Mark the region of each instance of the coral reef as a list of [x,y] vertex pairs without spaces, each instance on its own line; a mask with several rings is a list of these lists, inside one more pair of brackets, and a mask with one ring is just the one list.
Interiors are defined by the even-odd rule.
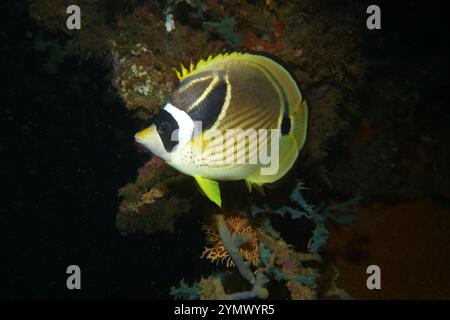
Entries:
[[127,12],[130,5],[129,1],[121,0],[112,2],[107,0],[85,0],[77,1],[77,5],[82,8],[81,29],[75,32],[67,28],[65,23],[68,16],[66,12],[67,7],[73,3],[63,0],[32,0],[29,7],[31,16],[41,25],[51,32],[64,34],[68,38],[64,49],[65,55],[72,56],[76,56],[85,59],[93,57],[100,61],[106,61],[110,46],[110,42],[113,32],[111,21],[117,18],[117,12]]
[[175,299],[194,300],[198,299],[199,297],[199,292],[202,285],[202,282],[198,283],[193,283],[193,285],[191,286],[184,282],[183,278],[180,282],[180,286],[178,287],[172,287],[170,291],[170,295],[172,295]]
[[[253,205],[252,210],[252,215],[254,216],[262,212],[271,211],[282,216],[290,215],[291,219],[298,219],[304,217],[313,221],[314,221],[315,225],[312,236],[308,244],[309,251],[315,253],[319,252],[325,244],[328,238],[328,232],[324,224],[330,219],[340,224],[349,225],[353,224],[356,220],[356,216],[345,213],[351,210],[351,208],[360,202],[361,198],[357,196],[347,201],[327,206],[323,204],[314,207],[308,204],[303,197],[301,191],[304,187],[300,181],[292,191],[290,198],[295,206],[293,207],[286,205],[280,208],[273,210],[266,204],[261,208],[256,205]],[[340,212],[342,215],[337,216],[332,212]]]
[[308,300],[312,297],[314,296],[313,290],[310,288],[297,281],[288,281],[286,285],[290,291],[292,300]]
[[[30,5],[30,11],[35,20],[49,30],[66,34],[69,38],[65,50],[67,54],[85,57],[93,56],[101,58],[103,62],[112,64],[113,74],[112,83],[128,108],[135,111],[137,118],[148,120],[158,112],[176,83],[176,78],[172,69],[182,63],[186,64],[219,52],[237,50],[265,51],[275,55],[283,61],[296,76],[313,109],[307,154],[307,162],[311,165],[319,162],[327,152],[329,140],[346,126],[345,115],[358,109],[351,93],[361,84],[365,70],[365,64],[358,49],[359,37],[347,15],[341,15],[327,9],[328,2],[311,0],[303,1],[275,2],[262,6],[258,3],[239,1],[145,1],[138,6],[132,1],[116,1],[112,3],[106,0],[84,1],[77,4],[83,8],[82,29],[77,32],[70,32],[61,21],[65,21],[66,2],[62,0],[33,0]],[[172,14],[174,29],[166,32],[167,14]]]
[[217,33],[225,40],[228,45],[234,48],[239,48],[242,43],[242,35],[234,31],[234,27],[236,23],[236,19],[233,17],[225,17],[218,22],[206,22],[203,24],[210,27]]
[[225,295],[225,293],[221,279],[217,277],[210,276],[206,278],[202,278],[199,285],[200,287],[199,291],[200,295],[201,300],[219,300],[224,299]]
[[257,272],[255,275],[250,268],[250,262],[244,260],[243,256],[241,254],[241,247],[252,239],[251,235],[244,233],[238,233],[232,234],[226,223],[223,215],[218,215],[216,218],[218,232],[226,250],[232,258],[241,276],[249,282],[252,286],[251,290],[233,293],[225,295],[223,298],[229,300],[259,298],[264,299],[268,297],[268,293],[264,285],[268,282],[268,278],[261,272]]
[[191,207],[190,200],[176,191],[168,192],[174,187],[176,188],[183,177],[174,171],[168,168],[166,164],[156,157],[152,157],[143,167],[138,170],[138,176],[135,183],[127,185],[119,190],[119,195],[124,198],[121,203],[119,208],[119,212],[116,218],[116,222],[119,229],[123,234],[140,232],[151,233],[155,231],[173,231],[176,219],[180,214],[188,212]]
[[[214,262],[223,262],[227,268],[235,267],[241,277],[251,285],[251,289],[235,292],[230,292],[231,288],[226,285],[227,276],[209,276],[200,280],[198,288],[198,296],[203,299],[251,299],[256,298],[265,299],[271,295],[266,286],[271,280],[281,283],[289,290],[292,299],[308,300],[323,297],[336,297],[344,299],[351,299],[350,295],[336,285],[336,280],[339,274],[338,270],[333,270],[334,274],[331,279],[321,271],[323,260],[318,252],[326,243],[328,232],[323,221],[320,222],[321,230],[325,235],[317,236],[317,231],[313,230],[313,234],[311,239],[320,238],[320,245],[309,245],[309,252],[305,253],[297,251],[293,245],[289,245],[281,236],[280,232],[273,228],[268,215],[262,220],[253,217],[251,212],[246,213],[241,211],[239,217],[233,211],[216,214],[214,226],[204,226],[207,242],[215,246],[206,248],[202,255]],[[351,210],[355,204],[355,200],[329,206],[324,206],[317,212],[307,205],[300,191],[302,186],[299,182],[290,195],[297,207],[290,207],[286,206],[278,210],[267,210],[266,213],[278,214],[287,212],[291,214],[283,215],[283,219],[295,219],[301,216],[311,220],[317,220],[317,216],[321,211],[322,219],[326,217],[338,225],[348,224],[351,220],[348,215],[332,218],[331,210],[346,211]],[[257,261],[250,259],[243,247],[256,241],[256,244],[249,247],[259,252]],[[303,203],[302,209],[308,209],[309,215],[298,208]],[[182,283],[179,289],[184,288]],[[258,217],[262,213],[258,211]]]

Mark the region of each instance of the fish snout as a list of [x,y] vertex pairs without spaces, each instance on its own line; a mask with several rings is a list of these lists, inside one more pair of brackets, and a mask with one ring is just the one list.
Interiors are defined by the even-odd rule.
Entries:
[[151,125],[151,126],[135,134],[134,138],[136,142],[142,145],[154,154],[161,158],[165,160],[168,156],[166,150],[165,150],[161,139],[156,129],[155,125]]

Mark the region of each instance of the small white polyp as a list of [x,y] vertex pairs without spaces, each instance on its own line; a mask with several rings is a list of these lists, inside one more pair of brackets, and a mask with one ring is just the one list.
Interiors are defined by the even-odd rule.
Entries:
[[173,14],[170,14],[170,13],[166,15],[165,27],[167,32],[170,32],[175,29],[175,23],[173,19]]
[[183,146],[190,141],[193,135],[194,129],[194,122],[187,113],[181,110],[169,103],[167,103],[163,109],[170,113],[177,122],[179,127],[179,147]]

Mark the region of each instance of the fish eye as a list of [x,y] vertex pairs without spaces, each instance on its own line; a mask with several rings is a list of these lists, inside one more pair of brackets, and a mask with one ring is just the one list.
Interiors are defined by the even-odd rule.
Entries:
[[166,122],[162,122],[157,126],[157,130],[159,134],[163,135],[167,135],[167,134],[171,133],[171,131],[172,127],[170,123]]

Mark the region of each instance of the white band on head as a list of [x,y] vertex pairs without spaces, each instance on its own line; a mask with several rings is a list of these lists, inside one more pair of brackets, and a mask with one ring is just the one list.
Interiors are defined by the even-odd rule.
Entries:
[[191,140],[193,134],[194,128],[194,122],[187,113],[181,110],[169,103],[167,103],[163,109],[170,113],[177,122],[179,127],[179,146],[183,146]]

